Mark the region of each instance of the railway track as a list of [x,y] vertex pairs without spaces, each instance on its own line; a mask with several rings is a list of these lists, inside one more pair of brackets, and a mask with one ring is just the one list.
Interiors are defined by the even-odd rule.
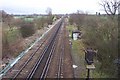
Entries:
[[[64,45],[65,41],[64,40],[64,29],[65,25],[64,27],[64,21],[61,27],[60,33],[58,37],[58,43],[56,45],[56,49],[54,53],[54,55],[51,61],[52,61],[50,65],[50,67],[47,74],[47,78],[59,78],[57,79],[62,78],[63,78],[63,70],[64,66],[63,68],[64,53],[64,47],[65,49]],[[54,70],[53,68],[54,66]]]
[[[33,67],[31,71],[28,75],[27,77],[24,77],[28,79],[35,78],[41,78],[45,76],[47,76],[45,74],[48,69],[47,69],[49,65],[50,60],[52,56],[53,51],[55,50],[55,46],[56,40],[55,40],[60,27],[62,21],[59,22],[59,23],[54,26],[59,26],[59,27],[55,29],[55,31],[54,35],[51,35],[50,38],[49,40],[48,38],[49,42],[45,45],[47,45],[49,46],[45,46],[43,50],[42,51],[41,55],[38,57],[37,61]],[[42,44],[40,44],[40,45],[34,53],[32,53],[32,54],[28,59],[19,70],[14,76],[13,79],[14,80],[21,77],[21,76],[25,74],[23,74],[25,68],[27,67],[25,66],[30,66],[27,64],[30,64],[30,60],[31,62],[33,58],[34,59],[35,54],[36,56],[36,52],[38,52],[40,48],[45,42],[44,40]],[[41,77],[38,75],[37,71],[41,71],[41,73],[39,72],[41,76]],[[41,68],[42,67],[44,68]]]
[[[16,74],[14,75],[13,80],[17,78],[18,77],[19,79],[20,75],[19,77],[20,74],[24,73],[25,70],[24,69],[28,67],[26,66],[30,66],[28,65],[32,63],[31,62],[35,59],[36,61],[35,57],[39,54],[36,53],[41,51],[39,51],[40,49],[43,45],[44,44],[48,41],[46,40],[44,40],[37,48],[35,51],[36,52],[33,52],[29,58],[27,60],[22,66]],[[22,76],[23,75],[21,75],[21,76]]]
[[[49,43],[50,38],[53,36],[53,33],[56,29],[56,27],[54,31],[54,28],[47,33],[49,34],[44,36],[46,36],[44,40],[43,38],[42,44],[40,41],[39,44],[40,42],[39,46],[37,43],[36,49],[35,48],[33,49],[32,50],[35,52],[31,53],[33,54],[29,53],[29,55],[24,58],[28,59],[25,61],[26,60],[21,60],[25,62],[25,63],[20,64],[22,63],[19,64],[18,62],[16,67],[16,65],[14,66],[12,66],[14,67],[10,69],[7,74],[2,77],[5,78],[10,78],[14,79],[19,78],[25,78],[25,75],[28,73],[30,66],[33,66],[29,64],[34,64],[35,62],[34,61],[38,58],[36,56],[40,55],[40,56],[42,55],[38,53],[42,53],[40,52],[45,51],[40,48],[45,46],[45,48],[47,48],[46,45],[50,44]],[[58,21],[56,25],[56,22],[54,26],[55,26],[59,25],[57,24],[61,22]],[[26,74],[25,71],[27,72]],[[34,49],[36,50],[35,51],[34,50]],[[26,70],[28,70],[28,71],[26,71]],[[11,72],[12,70],[12,74]]]
[[[64,47],[65,49],[64,44],[64,32],[62,27],[62,31],[61,38],[62,38],[61,43],[61,51],[59,56],[58,67],[57,78],[63,78],[63,65],[64,53]],[[64,26],[65,25],[61,26],[64,27]]]
[[[65,22],[63,22],[60,34],[58,35],[60,35],[58,41],[55,52],[51,61],[50,67],[47,74],[47,78],[59,78],[57,79],[62,78],[66,78],[64,77],[69,78],[73,78],[73,75],[68,75],[73,73],[72,72],[71,69],[72,71],[72,65],[70,61],[70,64],[68,65],[66,65],[66,61],[68,61],[68,63],[69,63],[68,59],[69,61],[70,56],[69,58],[67,57],[69,53],[70,50],[68,51],[67,50],[69,49],[66,50],[66,47],[69,47],[67,46],[66,45],[66,37],[67,39],[66,34],[67,36],[65,26]],[[67,67],[65,68],[70,67],[71,67],[71,68],[68,68],[69,71],[67,71],[68,74],[66,74],[66,71],[67,69],[64,68]],[[66,52],[64,51],[67,51],[68,52]],[[67,43],[68,45],[68,42]]]
[[[26,63],[22,64],[22,67],[18,69],[17,74],[16,72],[14,76],[12,76],[13,80],[17,78],[24,78],[25,74],[22,74],[26,72],[25,71],[29,69],[31,65],[31,63],[32,65],[34,61],[35,62],[37,58],[37,56],[39,56],[42,48],[40,47],[45,47],[43,46],[47,45],[48,42],[50,37],[52,36],[47,37],[49,36],[47,36],[43,41],[43,42],[38,45],[37,48],[30,56],[25,62]],[[28,73],[27,71],[26,75]],[[48,38],[48,39],[47,40],[47,38]]]
[[55,25],[59,27],[56,28],[56,30],[54,34],[51,38],[49,44],[44,50],[42,53],[41,57],[38,59],[31,71],[27,77],[28,80],[31,80],[33,78],[41,78],[41,79],[46,77],[47,72],[49,67],[52,56],[55,49],[56,40],[57,38],[56,39],[57,36],[62,23],[62,21],[59,21],[61,22],[57,25]]

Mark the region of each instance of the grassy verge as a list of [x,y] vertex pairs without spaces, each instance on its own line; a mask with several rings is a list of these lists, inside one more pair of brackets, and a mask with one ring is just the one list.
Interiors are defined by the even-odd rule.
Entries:
[[84,54],[83,47],[84,49],[83,44],[81,40],[75,40],[77,41],[72,40],[72,56],[74,60],[74,64],[78,66],[79,67],[75,69],[76,77],[81,78],[85,78],[86,76],[86,70],[84,60]]
[[72,34],[73,29],[74,30],[78,28],[72,25],[70,25],[66,27],[69,32],[70,38]]
[[[74,69],[74,74],[76,78],[86,78],[87,74],[86,66],[85,62],[85,58],[84,51],[83,51],[85,46],[82,39],[80,40],[74,40],[76,41],[72,40],[71,39],[72,43],[72,53],[71,53],[73,60],[74,65],[77,65],[78,67]],[[94,78],[109,78],[109,76],[104,73],[101,73],[99,69],[101,63],[96,61],[96,59],[94,60],[95,62],[94,63],[96,68],[94,69],[96,70],[92,70],[90,74],[91,77]],[[69,26],[67,26],[67,30],[69,30],[70,40],[71,38],[72,30],[76,29],[77,28],[71,25]]]
[[[78,67],[74,69],[74,72],[75,78],[85,78],[86,76],[86,70],[84,62],[84,53],[83,48],[84,50],[84,44],[83,46],[82,40],[74,40],[76,41],[72,40],[70,41],[72,41],[72,53],[71,53],[73,60],[73,64],[77,66]],[[73,30],[77,29],[78,28],[72,25],[69,26],[67,26],[67,29],[69,32],[70,37],[69,35],[70,39],[71,39],[71,35]]]

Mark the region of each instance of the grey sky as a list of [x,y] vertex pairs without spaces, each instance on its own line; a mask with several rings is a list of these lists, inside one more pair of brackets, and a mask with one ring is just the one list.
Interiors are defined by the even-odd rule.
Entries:
[[99,4],[99,2],[102,0],[0,0],[0,9],[4,10],[8,13],[15,14],[32,14],[34,13],[43,14],[47,13],[45,12],[48,6],[49,7],[51,8],[53,13],[61,14],[62,13],[73,13],[77,11],[77,10],[81,10],[85,12],[87,11],[89,13],[95,14],[95,12],[103,12],[102,9],[102,8]]

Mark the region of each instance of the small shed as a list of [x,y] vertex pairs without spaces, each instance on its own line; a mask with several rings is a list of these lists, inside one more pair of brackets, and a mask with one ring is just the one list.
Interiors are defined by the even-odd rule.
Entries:
[[79,30],[75,30],[73,31],[72,32],[72,39],[74,40],[78,40],[76,39],[80,38],[81,32]]

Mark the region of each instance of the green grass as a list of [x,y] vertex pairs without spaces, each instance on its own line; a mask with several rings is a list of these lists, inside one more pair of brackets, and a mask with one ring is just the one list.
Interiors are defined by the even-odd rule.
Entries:
[[72,40],[72,55],[75,61],[75,65],[76,63],[79,67],[79,73],[78,71],[79,75],[80,78],[85,78],[86,76],[86,69],[85,64],[84,53],[83,49],[84,49],[83,45],[84,46],[81,40],[75,40],[77,41]]
[[84,44],[83,46],[82,40],[74,40],[76,41],[72,40],[72,44],[73,50],[74,52],[79,54],[83,59],[84,55],[83,56],[84,52],[83,50],[84,48]]
[[8,30],[7,34],[7,38],[9,43],[14,43],[17,39],[18,41],[19,36],[20,38],[20,33],[18,29],[14,29],[12,30]]
[[77,29],[78,28],[72,25],[70,25],[66,27],[69,32],[70,38],[72,34],[72,31]]
[[[84,46],[81,40],[75,40],[77,41],[72,40],[72,53],[71,54],[73,59],[73,63],[78,66],[74,71],[74,72],[76,76],[76,78],[85,78],[86,76],[86,72],[84,60],[84,50],[83,52]],[[70,39],[71,37],[72,31],[78,28],[72,25],[68,25],[70,26],[67,26],[67,29],[69,32],[70,37],[69,35]]]

